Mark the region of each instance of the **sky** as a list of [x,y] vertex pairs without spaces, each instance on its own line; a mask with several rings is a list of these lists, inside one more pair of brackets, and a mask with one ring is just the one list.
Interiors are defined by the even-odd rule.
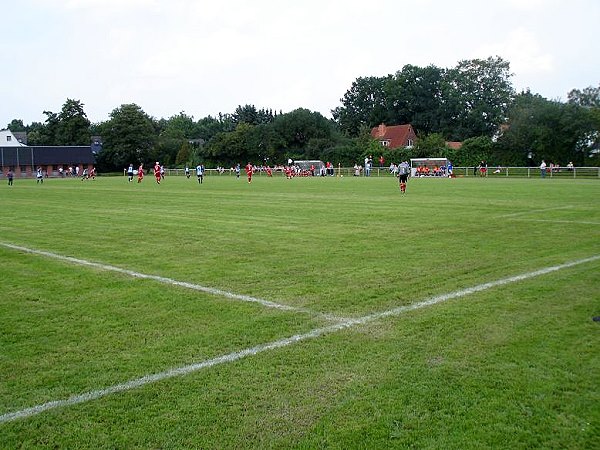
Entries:
[[477,0],[308,0],[15,0],[3,3],[0,33],[0,130],[14,119],[21,119],[25,125],[46,120],[43,111],[59,112],[67,99],[80,100],[89,119],[94,123],[108,120],[112,111],[124,104],[135,103],[151,116],[166,119],[182,112],[197,119],[233,112],[239,104],[286,112],[302,107],[331,117],[331,110],[342,105],[340,100],[358,77],[392,75],[407,65],[452,68],[461,60],[499,56],[510,63],[513,87],[518,91],[528,89],[549,99],[566,101],[569,90],[600,86],[600,4],[599,0],[498,0],[491,2]]

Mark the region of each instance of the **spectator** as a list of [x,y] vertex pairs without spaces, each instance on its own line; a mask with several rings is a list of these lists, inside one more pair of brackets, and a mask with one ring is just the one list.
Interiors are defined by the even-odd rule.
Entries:
[[543,159],[539,167],[540,169],[540,174],[542,178],[544,178],[546,174],[546,170],[547,166],[545,161]]

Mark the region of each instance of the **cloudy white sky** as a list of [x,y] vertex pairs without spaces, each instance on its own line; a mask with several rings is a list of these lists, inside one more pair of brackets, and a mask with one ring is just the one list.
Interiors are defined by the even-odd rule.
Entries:
[[328,116],[355,79],[362,76],[383,76],[400,70],[404,65],[454,67],[459,60],[499,56],[510,62],[514,86],[518,91],[527,88],[550,99],[565,100],[570,89],[600,85],[600,2],[596,0],[499,0],[492,2],[477,0],[212,0],[16,0],[3,2],[0,50],[3,56],[0,73],[0,129],[14,119],[22,119],[25,124],[44,120],[43,110],[59,112],[67,98],[80,100],[91,122],[107,121],[112,110],[126,103],[136,103],[150,116],[167,118],[183,111],[196,119],[220,113],[232,113],[238,105],[248,104],[287,112],[301,106]]

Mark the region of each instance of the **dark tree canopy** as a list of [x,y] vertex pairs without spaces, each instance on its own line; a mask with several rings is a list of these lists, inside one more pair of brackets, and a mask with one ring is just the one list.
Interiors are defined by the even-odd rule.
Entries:
[[509,63],[498,57],[485,60],[476,59],[459,62],[456,68],[443,69],[433,66],[424,68],[408,65],[393,76],[358,78],[341,100],[342,105],[331,112],[342,130],[353,136],[357,136],[361,126],[374,127],[380,123],[395,124],[411,123],[419,134],[440,133],[450,140],[462,140],[472,136],[487,135],[491,137],[505,119],[507,110],[514,94],[510,81]]
[[103,150],[100,155],[99,162],[104,170],[121,170],[131,163],[135,165],[140,163],[149,164],[151,160],[151,152],[157,139],[154,125],[152,120],[137,104],[125,104],[111,112],[109,121],[105,123],[102,130],[103,142]]

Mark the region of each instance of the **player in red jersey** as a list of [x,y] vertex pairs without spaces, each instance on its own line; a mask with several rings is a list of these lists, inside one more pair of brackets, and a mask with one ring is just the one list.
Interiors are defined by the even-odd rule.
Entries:
[[161,170],[159,162],[158,161],[155,163],[154,170],[154,174],[157,184],[160,184],[161,176]]
[[252,181],[253,167],[251,163],[249,163],[245,166],[245,170],[248,178],[248,183],[251,183]]
[[143,163],[142,165],[141,163],[138,169],[138,178],[137,182],[140,184],[144,177]]

